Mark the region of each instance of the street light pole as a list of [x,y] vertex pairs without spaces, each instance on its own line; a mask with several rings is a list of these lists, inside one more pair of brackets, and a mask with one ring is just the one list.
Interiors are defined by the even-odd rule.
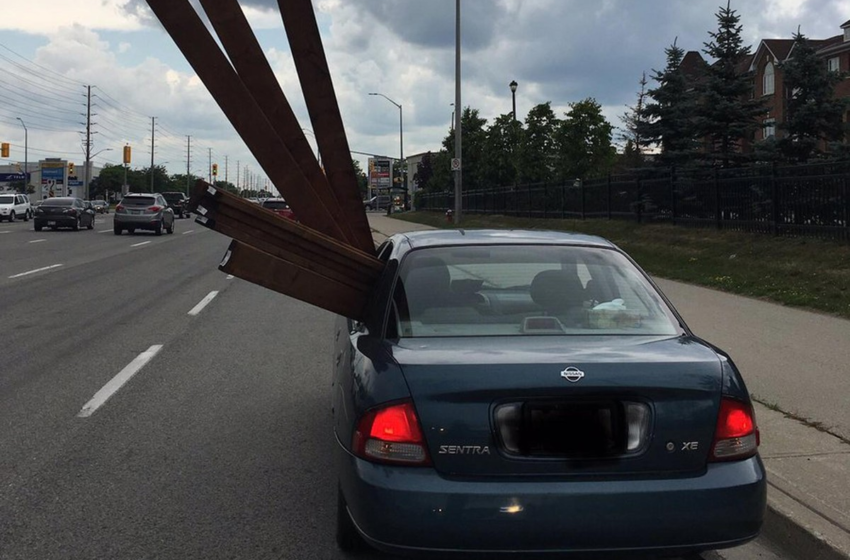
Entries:
[[510,82],[509,86],[512,93],[512,112],[513,120],[515,121],[517,120],[516,113],[516,99],[515,94],[518,86],[517,82],[514,80]]
[[24,173],[25,177],[24,184],[24,194],[28,194],[27,192],[27,188],[29,184],[28,163],[28,130],[23,120],[19,116],[17,118],[21,123],[25,131],[25,160]]
[[[385,95],[380,93],[375,93],[373,92],[368,95],[376,96],[380,96],[385,98],[399,109],[399,126],[400,148],[400,167],[399,171],[402,176],[402,181],[404,192],[404,204],[405,210],[408,206],[408,194],[407,175],[404,171],[403,166],[405,165],[403,145],[403,114],[402,105],[394,101]],[[389,204],[393,204],[391,200]]]
[[461,77],[461,5],[460,0],[456,0],[456,29],[455,92],[455,158],[459,164],[455,172],[455,193],[453,221],[455,225],[459,225],[461,220],[462,202],[462,132]]

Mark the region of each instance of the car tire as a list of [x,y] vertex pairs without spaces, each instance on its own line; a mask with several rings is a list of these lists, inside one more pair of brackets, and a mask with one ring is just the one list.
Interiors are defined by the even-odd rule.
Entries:
[[164,223],[161,222],[157,223],[154,229],[154,232],[156,236],[161,236],[163,231],[163,224]]
[[28,222],[30,218],[30,212],[28,211],[26,211],[23,220],[26,222]]
[[122,229],[122,228],[116,225],[115,225],[113,229],[115,235],[121,235],[123,230]]
[[73,225],[72,228],[73,231],[79,231],[80,227],[80,218],[77,218],[77,219]]
[[170,226],[166,228],[166,231],[169,235],[174,233],[175,225],[173,219]]
[[16,216],[14,210],[9,216],[9,222],[12,223],[15,221]]
[[94,227],[94,220],[93,218],[87,226],[87,228],[88,230],[92,230]]
[[35,225],[34,228],[35,231],[38,232],[42,231],[42,226],[40,225]]
[[351,518],[347,510],[347,506],[341,490],[338,486],[337,495],[338,495],[337,514],[336,541],[339,548],[343,551],[349,553],[355,553],[362,552],[369,549],[368,545],[358,531]]

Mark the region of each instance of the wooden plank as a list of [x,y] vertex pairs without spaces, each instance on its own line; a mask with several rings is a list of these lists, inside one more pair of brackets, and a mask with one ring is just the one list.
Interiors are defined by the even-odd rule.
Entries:
[[353,269],[349,269],[343,266],[331,267],[322,259],[314,259],[306,258],[302,255],[276,243],[262,232],[246,226],[244,223],[234,223],[226,218],[205,218],[198,218],[197,223],[229,237],[235,240],[292,263],[318,274],[360,291],[368,292],[376,282],[377,278],[368,278],[356,273]]
[[[298,121],[267,60],[237,0],[201,0],[202,5],[238,74],[274,129],[289,150],[297,164],[318,195],[324,202],[350,244],[369,254],[375,254],[367,221],[351,220],[343,211],[336,191],[332,190],[327,177],[320,167]],[[353,232],[353,227],[364,227],[366,231],[358,235]],[[356,184],[352,187],[359,202],[360,196]],[[366,215],[362,203],[355,209]],[[284,192],[284,197],[289,198],[288,193]]]
[[343,242],[349,241],[334,217],[338,213],[330,211],[303,173],[295,160],[221,50],[188,0],[147,0],[148,4],[253,154],[276,188],[283,193],[303,223],[316,230]]
[[370,294],[354,290],[344,285],[237,241],[232,241],[219,268],[224,272],[324,309],[334,313],[360,320],[365,316],[364,310]]
[[345,133],[343,122],[336,97],[315,14],[311,0],[277,0],[279,5],[288,40],[322,158],[329,181],[348,219],[352,221],[352,228],[358,236],[356,247],[368,252],[366,246],[374,247],[370,229],[354,172],[349,145]]
[[315,251],[324,258],[336,259],[340,256],[345,264],[352,260],[366,270],[378,275],[385,265],[375,257],[364,253],[319,232],[314,231],[297,222],[283,218],[260,206],[226,191],[212,186],[202,181],[198,181],[193,191],[189,206],[191,211],[196,212],[202,207],[207,211],[223,212],[221,207],[225,206],[246,215],[243,220],[257,227],[263,227],[278,237],[284,242],[301,245],[305,247],[316,246]]

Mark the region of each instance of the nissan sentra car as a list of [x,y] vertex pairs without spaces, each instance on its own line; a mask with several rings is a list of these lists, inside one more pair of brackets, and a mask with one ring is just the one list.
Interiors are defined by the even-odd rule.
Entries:
[[759,434],[748,391],[731,357],[694,335],[649,277],[621,250],[602,238],[557,232],[445,230],[397,234],[378,250],[386,268],[360,321],[340,317],[336,323],[332,407],[337,448],[338,486],[337,543],[348,552],[370,546],[391,553],[534,556],[539,554],[605,552],[680,554],[739,545],[759,535],[766,503],[766,472],[758,454]]

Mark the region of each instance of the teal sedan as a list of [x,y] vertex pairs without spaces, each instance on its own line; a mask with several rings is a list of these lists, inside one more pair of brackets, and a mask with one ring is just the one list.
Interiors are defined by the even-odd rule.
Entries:
[[529,557],[594,552],[681,554],[740,545],[758,536],[765,512],[766,474],[758,452],[759,434],[749,394],[739,371],[728,355],[696,336],[646,274],[625,253],[603,238],[557,232],[444,230],[407,233],[390,237],[378,251],[387,266],[361,322],[342,317],[336,322],[332,398],[338,478],[337,543],[346,552],[371,547],[395,554]]

